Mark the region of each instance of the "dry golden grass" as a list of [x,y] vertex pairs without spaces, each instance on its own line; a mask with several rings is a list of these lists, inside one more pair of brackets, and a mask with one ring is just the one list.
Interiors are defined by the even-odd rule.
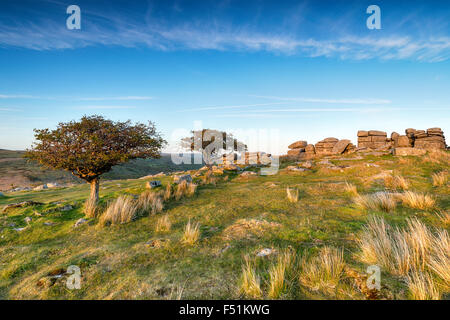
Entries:
[[438,231],[431,244],[431,251],[430,256],[427,262],[430,270],[431,270],[440,278],[446,283],[447,288],[450,288],[450,239],[447,231],[445,230]]
[[319,253],[319,255],[311,259],[302,261],[302,271],[299,278],[301,284],[315,291],[320,290],[329,293],[333,292],[343,275],[345,267],[345,264],[343,256],[343,250],[330,247],[323,247]]
[[357,195],[353,200],[355,204],[359,207],[363,209],[370,210],[381,210],[386,212],[390,212],[396,209],[397,203],[395,198],[395,194],[387,192],[379,192],[369,195]]
[[128,196],[120,196],[110,204],[105,212],[100,216],[99,222],[101,226],[105,226],[109,224],[119,224],[126,223],[130,222],[136,218],[138,213],[138,206],[132,198]]
[[428,154],[424,157],[422,157],[422,161],[425,162],[435,163],[440,164],[446,164],[450,163],[450,153],[442,150],[434,150],[432,151],[428,151]]
[[172,224],[168,215],[166,214],[159,218],[156,224],[155,230],[157,231],[155,232],[166,232],[170,231],[171,227]]
[[163,202],[162,197],[160,192],[153,192],[148,190],[141,193],[141,194],[138,199],[137,203],[138,207],[142,214],[149,213],[155,214],[161,212],[163,209]]
[[406,158],[407,157],[403,158],[399,158],[398,163],[403,165],[406,166],[411,166],[415,163],[414,162],[411,158]]
[[164,201],[165,201],[169,200],[172,196],[172,186],[170,182],[169,182],[166,187],[164,194]]
[[411,191],[406,191],[403,193],[398,195],[404,205],[411,208],[424,210],[431,209],[435,207],[435,201],[431,196]]
[[88,218],[94,218],[97,216],[98,212],[98,204],[94,201],[91,200],[91,198],[89,198],[85,201],[83,210],[85,214]]
[[287,198],[289,202],[294,203],[298,202],[299,194],[299,193],[298,189],[291,189],[288,187],[286,188]]
[[217,179],[214,175],[212,171],[213,170],[208,170],[202,178],[202,183],[205,184],[209,184],[216,185],[217,181]]
[[356,186],[353,184],[346,182],[344,188],[345,192],[353,196],[358,196],[358,192]]
[[432,276],[427,272],[423,272],[415,270],[409,273],[407,277],[407,282],[410,294],[412,299],[417,300],[440,300],[441,294],[438,288],[434,282]]
[[447,181],[447,172],[445,171],[440,171],[442,172],[432,174],[432,180],[433,186],[439,187],[437,186],[442,186],[446,185]]
[[256,272],[256,269],[254,265],[254,262],[250,260],[249,255],[244,257],[245,262],[242,268],[242,274],[240,288],[240,293],[250,298],[256,299],[262,297],[262,292],[260,283],[260,279]]
[[409,188],[409,183],[403,176],[397,175],[388,175],[384,177],[384,183],[386,187],[395,190],[399,189],[406,190]]
[[269,272],[269,289],[268,296],[272,299],[277,299],[281,297],[286,290],[287,282],[287,274],[291,269],[295,261],[295,255],[293,251],[289,250],[284,250],[279,254],[277,258],[277,262],[270,267]]
[[441,221],[445,226],[450,226],[450,212],[448,211],[439,211],[438,210],[437,215]]
[[197,185],[192,183],[190,183],[187,188],[186,193],[187,196],[193,196],[195,193],[197,189]]
[[185,229],[181,241],[183,244],[192,245],[196,243],[199,240],[200,236],[200,227],[199,223],[193,224],[192,225],[190,219],[189,221],[185,227]]
[[175,194],[175,199],[178,200],[182,198],[186,193],[188,185],[186,180],[184,180],[180,183],[179,183],[176,189]]
[[445,281],[448,281],[450,264],[450,260],[449,253],[450,243],[447,231],[443,230],[438,230],[435,235],[422,223],[416,219],[409,219],[406,228],[402,229],[394,229],[384,222],[384,218],[371,217],[358,241],[361,251],[360,257],[362,261],[371,264],[377,263],[390,272],[397,275],[407,276],[413,270],[417,270],[423,272],[430,270]]

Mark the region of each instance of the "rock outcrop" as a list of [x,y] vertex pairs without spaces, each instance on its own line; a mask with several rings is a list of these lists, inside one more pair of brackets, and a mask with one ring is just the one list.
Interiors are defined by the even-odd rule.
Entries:
[[368,131],[358,131],[357,135],[358,137],[358,148],[363,148],[374,149],[372,150],[383,148],[390,147],[391,143],[391,139],[387,139],[387,133],[382,131],[372,130]]

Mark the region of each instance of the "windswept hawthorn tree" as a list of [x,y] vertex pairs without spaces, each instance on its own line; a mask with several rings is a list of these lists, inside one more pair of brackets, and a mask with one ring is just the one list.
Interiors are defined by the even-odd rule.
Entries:
[[203,160],[208,167],[211,167],[219,158],[222,154],[232,152],[243,152],[247,151],[247,146],[243,142],[239,141],[230,133],[212,129],[202,129],[204,130],[191,131],[191,136],[189,137],[182,138],[180,144],[183,149],[193,152],[195,151],[202,152]]
[[56,169],[63,169],[84,180],[91,185],[90,201],[96,205],[99,198],[99,183],[101,175],[111,170],[113,166],[138,158],[159,158],[161,148],[166,142],[160,135],[151,121],[148,125],[139,123],[132,125],[130,121],[120,122],[114,122],[97,115],[82,117],[80,121],[73,121],[66,123],[59,123],[55,130],[43,129],[34,129],[37,142],[33,145],[31,150],[27,150],[25,157],[34,160],[48,167]]

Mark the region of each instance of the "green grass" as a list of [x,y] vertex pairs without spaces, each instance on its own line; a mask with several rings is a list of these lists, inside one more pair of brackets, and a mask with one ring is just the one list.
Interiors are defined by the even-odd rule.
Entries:
[[[0,149],[0,191],[12,189],[16,187],[33,186],[51,182],[66,183],[84,183],[69,173],[64,171],[45,168],[35,163],[23,158],[24,151],[18,151],[4,150]],[[154,174],[161,172],[172,172],[176,171],[198,169],[202,165],[186,165],[188,164],[177,165],[173,164],[169,154],[163,154],[160,159],[137,159],[121,165],[116,166],[109,172],[103,175],[103,180],[131,179],[135,179],[144,176]]]
[[[431,173],[449,169],[449,164],[424,162],[419,158],[413,158],[407,163],[400,163],[398,158],[391,156],[369,156],[362,160],[331,160],[335,165],[352,165],[343,172],[330,170],[316,164],[311,171],[301,173],[281,171],[278,175],[241,178],[231,173],[227,182],[219,178],[217,185],[200,185],[195,196],[165,202],[163,213],[142,217],[131,223],[100,228],[95,218],[74,230],[73,225],[83,215],[82,206],[89,193],[89,185],[82,184],[69,188],[29,192],[10,193],[0,200],[0,206],[27,200],[41,201],[44,205],[11,210],[0,214],[0,299],[168,299],[173,292],[183,289],[182,299],[242,299],[239,287],[245,255],[254,258],[262,248],[272,248],[280,252],[290,246],[299,256],[314,257],[325,246],[344,249],[344,259],[348,267],[364,273],[367,266],[356,258],[359,250],[356,240],[370,215],[383,216],[391,225],[404,226],[408,217],[416,217],[430,227],[445,228],[435,211],[418,210],[405,207],[399,202],[394,211],[388,212],[358,209],[345,191],[345,181],[356,185],[362,195],[384,190],[383,182],[375,180],[368,184],[366,178],[391,169],[411,182],[410,190],[432,194],[439,210],[448,210],[450,203],[448,186],[433,187]],[[350,278],[345,277],[335,288],[315,291],[290,278],[283,293],[284,299],[365,299],[364,295],[354,286]],[[145,190],[145,180],[102,181],[100,191],[102,207],[120,195],[138,195]],[[77,264],[82,270],[81,290],[67,290],[63,277],[50,287],[37,286],[37,282],[52,271]],[[268,297],[270,267],[277,261],[277,254],[263,258],[256,258],[256,271],[261,279],[263,298]],[[383,270],[383,283],[393,298],[405,299],[409,297],[405,282]],[[200,224],[200,238],[195,244],[187,246],[181,242],[187,221]],[[238,220],[251,221],[264,221],[273,226],[260,229],[239,229]],[[172,224],[169,232],[159,233],[155,231],[156,222],[167,213]],[[299,189],[299,200],[294,204],[286,199],[286,187]],[[29,227],[19,232],[8,225],[15,223],[15,228],[27,226],[23,219],[28,216],[34,218]],[[153,240],[165,240],[161,246],[151,247],[145,244]],[[66,204],[70,204],[75,208],[64,213],[57,210]],[[171,178],[162,177],[162,191]],[[380,167],[366,167],[367,162],[376,163]],[[35,211],[43,213],[42,217],[34,216]],[[301,269],[295,269],[292,274],[299,274]],[[44,222],[53,222],[51,227]]]

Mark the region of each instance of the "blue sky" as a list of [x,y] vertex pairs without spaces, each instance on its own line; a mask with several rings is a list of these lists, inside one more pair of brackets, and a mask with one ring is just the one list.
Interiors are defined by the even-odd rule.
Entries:
[[[328,136],[356,140],[356,130],[373,129],[402,132],[409,127],[423,129],[438,126],[450,135],[450,4],[445,1],[127,1],[0,1],[0,148],[23,149],[30,146],[33,140],[33,128],[55,127],[58,122],[81,118],[85,114],[100,114],[115,120],[154,121],[167,140],[172,141],[165,151],[174,150],[175,133],[192,129],[195,121],[201,121],[203,127],[241,132],[242,138],[252,130],[279,130],[279,141],[272,152],[285,153],[288,143],[301,139],[314,143]],[[376,3],[381,9],[382,30],[369,30],[366,26],[366,7]],[[76,3],[81,9],[81,30],[66,30],[66,7]],[[262,148],[251,142],[250,149]]]

